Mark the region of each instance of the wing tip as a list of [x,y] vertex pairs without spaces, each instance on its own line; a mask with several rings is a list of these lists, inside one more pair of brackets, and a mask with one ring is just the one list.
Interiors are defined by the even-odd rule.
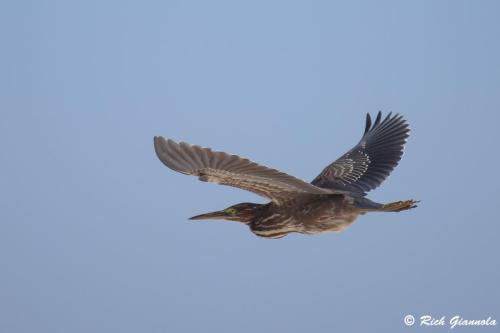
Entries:
[[391,111],[382,119],[382,111],[379,110],[376,117],[374,122],[372,123],[371,117],[369,113],[367,113],[365,130],[364,134],[375,131],[379,127],[383,127],[390,126],[388,127],[400,126],[404,126],[404,128],[408,133],[410,130],[409,123],[402,114],[398,113],[394,113]]
[[[366,121],[364,134],[365,134],[371,131],[377,127],[380,123],[382,116],[382,112],[383,111],[379,110],[376,115],[375,120],[373,123],[372,120],[370,113],[367,113],[366,116]],[[389,115],[390,117],[390,112]]]
[[164,165],[173,170],[185,174],[190,174],[189,170],[186,165],[186,161],[179,159],[181,158],[178,152],[178,144],[174,141],[170,139],[166,139],[161,136],[154,136],[154,147],[156,154],[158,158]]
[[163,151],[162,146],[165,141],[165,139],[161,136],[154,136],[153,140],[155,151],[158,157],[160,158],[160,155],[162,151]]
[[365,134],[370,130],[372,123],[371,117],[369,113],[367,113],[366,116],[366,121],[364,133]]

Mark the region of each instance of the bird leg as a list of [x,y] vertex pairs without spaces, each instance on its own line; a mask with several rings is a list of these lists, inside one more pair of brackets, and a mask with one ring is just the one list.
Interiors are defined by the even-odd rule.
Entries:
[[416,208],[417,206],[418,201],[411,199],[412,200],[407,200],[394,202],[386,204],[384,204],[380,209],[381,211],[392,212],[398,212],[409,209]]

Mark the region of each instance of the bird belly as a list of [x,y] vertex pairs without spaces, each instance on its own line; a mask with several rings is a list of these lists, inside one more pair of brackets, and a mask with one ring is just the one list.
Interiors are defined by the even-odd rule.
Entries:
[[312,234],[332,232],[339,232],[352,224],[356,218],[355,216],[353,217],[332,217],[323,219],[319,219],[315,221],[304,226],[304,230],[303,233]]
[[331,232],[339,232],[352,224],[358,216],[360,214],[349,206],[338,202],[331,202],[322,208],[324,209],[318,209],[319,213],[312,216],[304,216],[304,221],[307,221],[303,225],[304,230],[303,233],[313,234]]

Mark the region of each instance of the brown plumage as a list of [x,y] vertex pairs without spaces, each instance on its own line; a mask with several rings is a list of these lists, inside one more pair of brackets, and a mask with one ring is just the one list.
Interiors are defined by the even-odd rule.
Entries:
[[397,202],[385,205],[376,203],[364,197],[367,192],[379,186],[400,161],[409,130],[408,125],[402,116],[389,114],[382,120],[380,111],[373,125],[368,113],[364,135],[356,146],[326,168],[312,182],[308,183],[282,172],[263,166],[244,158],[181,142],[177,143],[172,140],[161,137],[154,137],[155,151],[160,160],[171,169],[185,174],[197,176],[201,180],[235,187],[250,191],[271,200],[269,204],[243,203],[231,206],[224,210],[196,216],[190,219],[223,219],[241,222],[248,225],[256,235],[269,238],[280,238],[291,232],[311,234],[341,230],[352,223],[358,215],[373,211],[400,211],[416,207],[416,201],[410,200]]

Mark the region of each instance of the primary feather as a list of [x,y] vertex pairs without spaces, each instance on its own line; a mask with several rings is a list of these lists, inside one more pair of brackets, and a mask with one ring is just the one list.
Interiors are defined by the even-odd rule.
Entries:
[[397,165],[403,154],[404,145],[409,135],[409,128],[407,122],[398,114],[392,116],[390,112],[382,121],[381,112],[379,112],[373,125],[369,114],[367,114],[365,130],[364,134],[359,143],[353,148],[323,170],[311,183],[312,184],[319,187],[340,190],[345,190],[363,194],[378,187],[388,176]]
[[300,194],[319,194],[332,193],[332,191],[320,188],[282,172],[263,166],[244,158],[222,152],[217,152],[210,149],[188,144],[184,142],[177,143],[170,139],[166,140],[162,137],[154,137],[155,150],[160,160],[168,167],[174,170],[185,174],[198,176],[200,180],[231,186],[247,190],[268,198],[278,204],[282,203]]

